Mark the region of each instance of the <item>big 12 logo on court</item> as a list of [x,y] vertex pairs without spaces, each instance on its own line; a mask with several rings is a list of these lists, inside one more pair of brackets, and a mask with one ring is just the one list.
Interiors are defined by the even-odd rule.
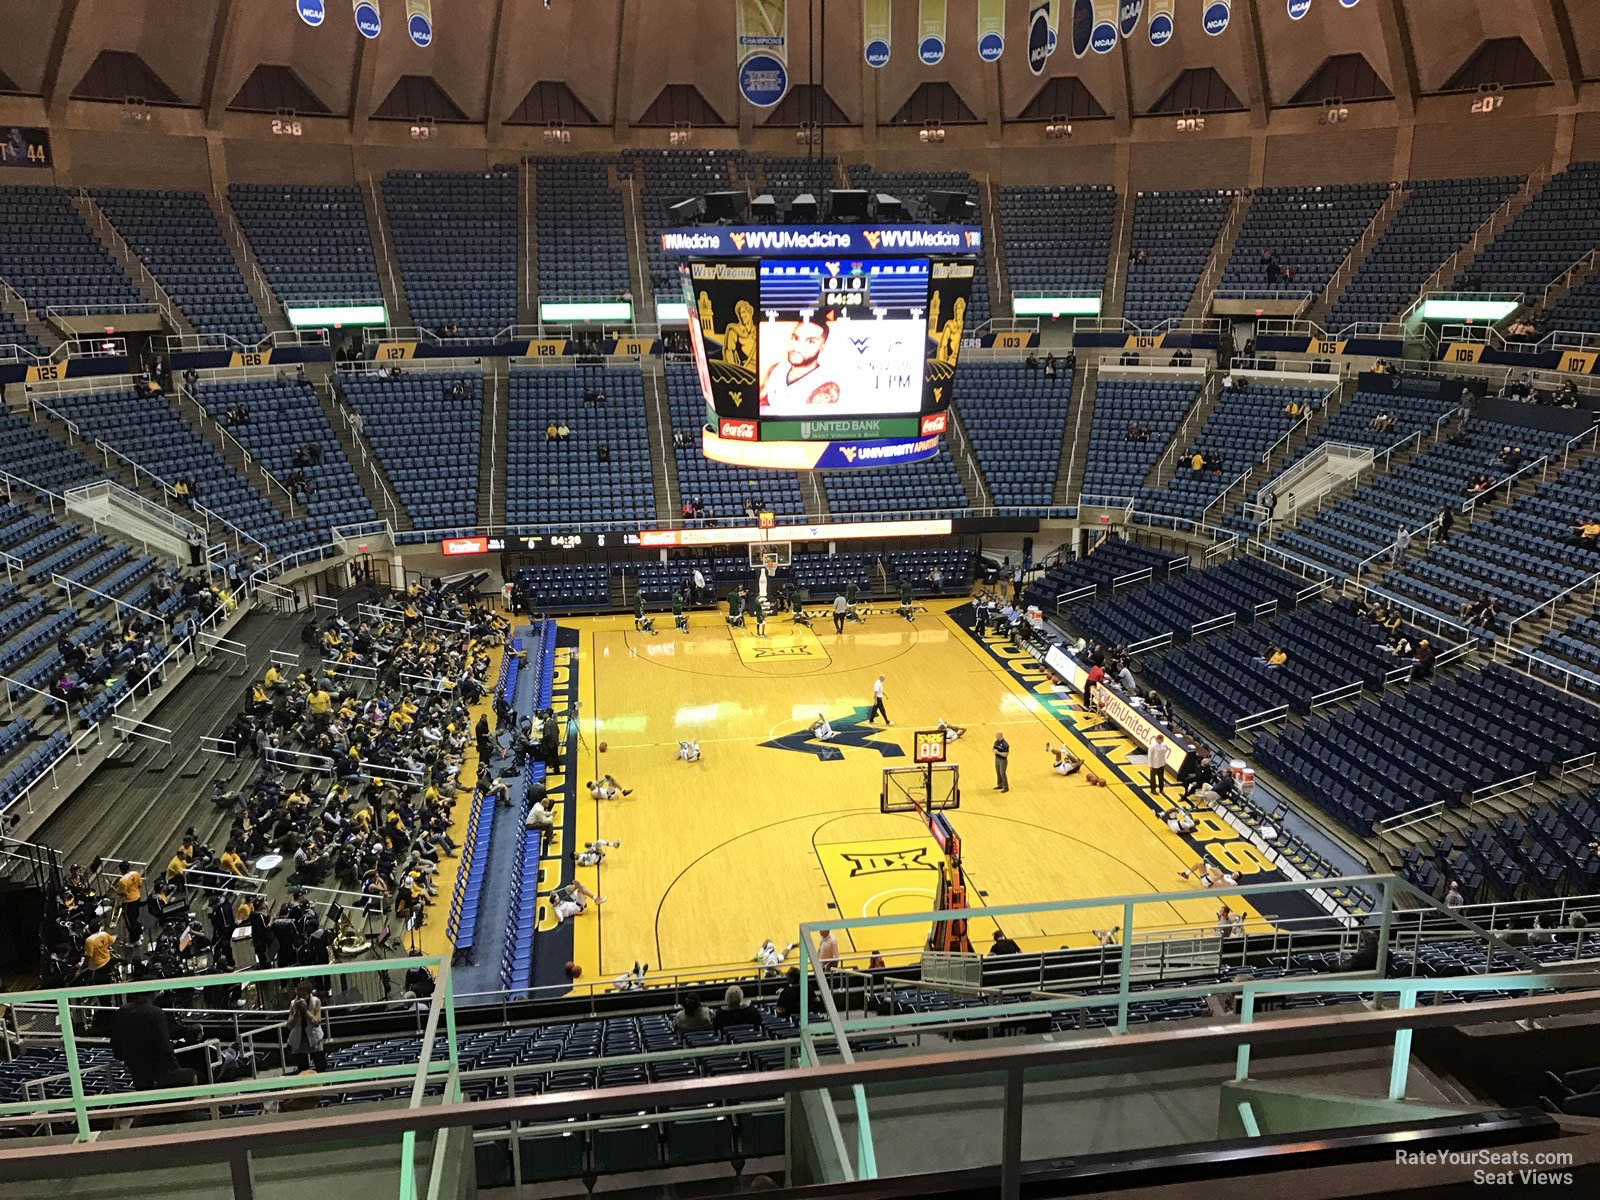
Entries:
[[757,425],[754,421],[725,419],[720,422],[720,437],[731,440],[754,441],[758,439],[757,430]]

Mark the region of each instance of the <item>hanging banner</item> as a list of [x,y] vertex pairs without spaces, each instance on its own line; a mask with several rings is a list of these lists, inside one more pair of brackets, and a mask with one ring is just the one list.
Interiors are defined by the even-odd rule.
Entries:
[[1288,14],[1291,20],[1300,20],[1307,15],[1311,7],[1311,0],[1288,0]]
[[1131,38],[1137,29],[1144,5],[1144,0],[1120,0],[1117,16],[1120,36],[1124,39]]
[[1115,49],[1118,40],[1117,13],[1117,0],[1094,0],[1094,22],[1090,39],[1091,48],[1097,53],[1106,54]]
[[1071,35],[1073,55],[1081,59],[1088,51],[1094,26],[1094,9],[1093,0],[1072,0],[1071,19]]
[[1355,7],[1359,2],[1359,0],[1340,0],[1341,5],[1347,9]]
[[1163,46],[1171,40],[1174,30],[1174,8],[1175,0],[1150,0],[1150,13],[1148,27],[1149,40],[1153,46]]
[[946,0],[919,0],[918,31],[918,57],[924,65],[933,66],[941,62],[945,54],[946,42]]
[[427,48],[431,43],[433,36],[432,11],[432,0],[407,0],[407,30],[411,41],[419,48]]
[[367,39],[375,39],[381,34],[381,15],[379,9],[379,0],[353,0],[354,20],[358,32]]
[[873,68],[882,68],[889,62],[891,46],[891,0],[862,0],[864,48],[865,61]]
[[1004,51],[1004,0],[977,0],[977,40],[979,58],[984,62],[994,62],[999,60]]
[[1047,53],[1050,57],[1055,53],[1058,43],[1059,18],[1062,0],[1049,0]]
[[1208,35],[1217,36],[1225,32],[1228,27],[1231,16],[1231,7],[1230,0],[1203,0],[1202,15],[1203,28]]
[[1029,11],[1027,45],[1027,54],[1029,69],[1035,76],[1042,75],[1049,55],[1049,0],[1029,0]]
[[325,0],[296,0],[296,10],[301,20],[306,24],[314,28],[322,25],[325,19]]
[[788,88],[787,65],[787,0],[736,0],[736,51],[739,91],[746,101],[757,107],[771,108],[781,101]]

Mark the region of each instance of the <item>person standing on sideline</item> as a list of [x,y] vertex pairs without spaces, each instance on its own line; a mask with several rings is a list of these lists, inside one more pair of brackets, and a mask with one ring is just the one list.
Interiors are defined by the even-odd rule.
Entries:
[[1003,732],[997,731],[993,745],[995,773],[997,782],[993,790],[1008,792],[1009,786],[1007,773],[1009,752],[1009,744],[1006,739]]
[[1411,543],[1411,535],[1404,525],[1399,525],[1397,529],[1390,563],[1397,563],[1405,557]]
[[836,634],[842,634],[850,606],[844,594],[836,594],[833,604],[832,615]]
[[706,579],[698,567],[693,570],[692,580],[693,588],[692,601],[697,604],[703,603],[706,586]]
[[1439,516],[1439,541],[1446,541],[1450,535],[1454,525],[1454,512],[1446,506],[1441,508]]
[[884,685],[885,675],[880,674],[875,681],[873,687],[874,702],[868,718],[869,723],[875,721],[880,714],[887,725],[892,725],[892,721],[888,717],[884,702]]
[[1149,769],[1149,786],[1156,795],[1164,795],[1165,782],[1164,771],[1170,755],[1170,747],[1166,742],[1164,734],[1157,734],[1155,741],[1148,747]]
[[1012,575],[1013,593],[1013,604],[1015,605],[1020,603],[1023,587],[1023,569],[1020,563],[1015,567]]

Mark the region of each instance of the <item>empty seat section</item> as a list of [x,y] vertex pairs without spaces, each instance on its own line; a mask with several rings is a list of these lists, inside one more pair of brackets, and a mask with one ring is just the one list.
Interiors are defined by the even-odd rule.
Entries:
[[517,172],[514,166],[497,166],[487,172],[436,172],[392,171],[382,180],[384,203],[413,323],[440,335],[491,339],[517,321],[518,252],[517,229],[518,211]]

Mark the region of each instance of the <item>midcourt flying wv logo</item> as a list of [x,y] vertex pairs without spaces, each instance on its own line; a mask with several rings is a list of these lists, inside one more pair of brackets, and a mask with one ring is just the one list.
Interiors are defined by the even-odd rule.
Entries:
[[871,711],[870,706],[855,706],[852,715],[830,722],[837,736],[827,741],[817,740],[807,728],[760,743],[761,747],[815,755],[819,761],[842,761],[844,757],[843,748],[872,749],[884,757],[905,757],[905,750],[892,741],[878,742],[871,739],[881,731],[865,722]]

